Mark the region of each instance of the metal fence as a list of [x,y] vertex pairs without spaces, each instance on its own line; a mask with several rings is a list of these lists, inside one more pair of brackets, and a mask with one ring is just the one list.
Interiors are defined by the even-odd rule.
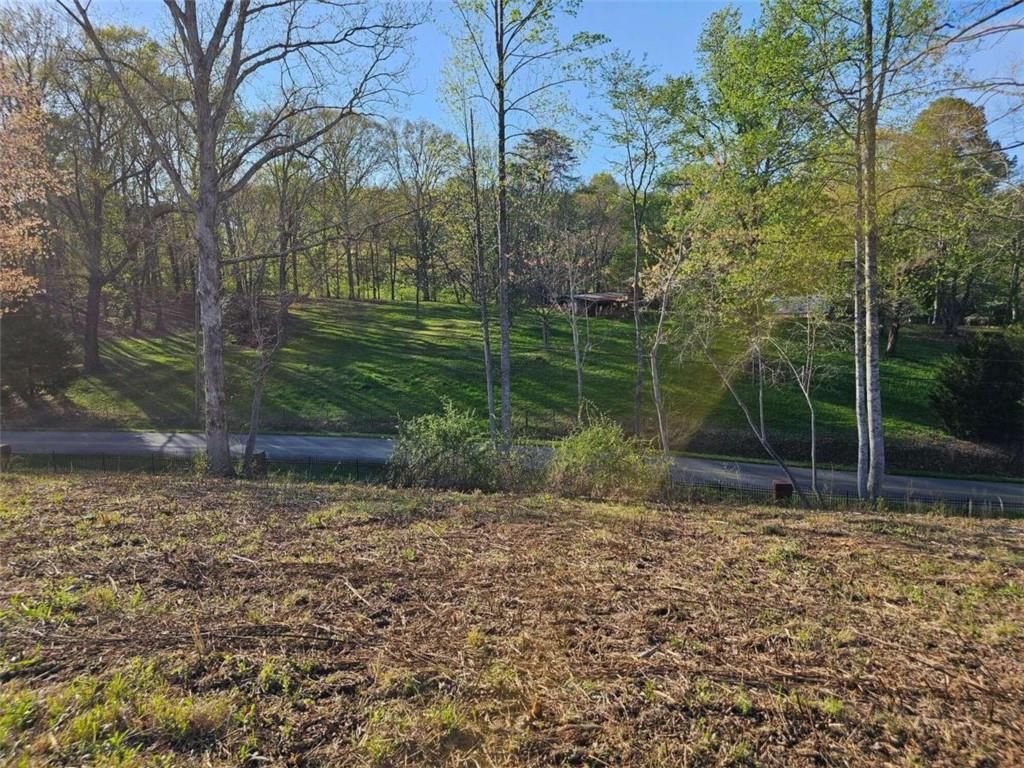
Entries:
[[[111,472],[145,474],[194,474],[202,468],[192,457],[156,454],[140,455],[50,453],[46,454],[17,454],[10,462],[11,469],[33,469],[58,473],[91,472]],[[268,459],[266,472],[269,476],[321,482],[383,482],[386,477],[386,465],[380,461],[350,460],[336,461],[312,458]],[[939,498],[931,495],[914,493],[904,497],[889,497],[880,500],[873,509],[912,512],[924,512],[979,517],[1024,518],[1024,503],[991,498],[981,499],[964,496]],[[678,501],[752,503],[797,507],[800,502],[795,498],[784,501],[776,500],[772,489],[736,481],[707,481],[691,479],[674,479],[666,497]],[[815,508],[833,510],[870,508],[854,494],[827,492],[818,499],[810,497]]]

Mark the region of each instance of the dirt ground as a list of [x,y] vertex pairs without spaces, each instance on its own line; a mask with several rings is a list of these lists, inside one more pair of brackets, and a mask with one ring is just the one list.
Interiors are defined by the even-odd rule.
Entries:
[[635,507],[532,496],[464,495],[367,487],[99,475],[62,477],[7,474],[0,484],[0,764],[40,765],[791,766],[1024,766],[1024,523],[878,514],[809,514],[790,510],[723,506]]

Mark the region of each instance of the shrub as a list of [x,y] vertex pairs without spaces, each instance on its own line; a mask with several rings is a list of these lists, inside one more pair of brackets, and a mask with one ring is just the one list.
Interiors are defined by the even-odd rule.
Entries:
[[1016,442],[1018,447],[1024,433],[1024,352],[1021,343],[1002,334],[980,332],[971,334],[959,347],[956,354],[945,359],[941,364],[931,396],[933,405],[949,431],[958,437],[1006,444]]
[[485,427],[472,411],[460,411],[447,401],[442,412],[416,417],[401,424],[393,455],[389,464],[389,475],[394,483],[401,485],[463,490],[476,489],[492,489],[502,485],[501,458]]
[[5,390],[15,393],[25,400],[31,400],[44,391],[55,391],[66,385],[73,372],[71,361],[72,343],[63,325],[44,302],[30,300],[14,311],[0,315],[0,368],[3,372],[2,384]]
[[[251,347],[258,347],[258,340],[254,335],[254,320],[257,327],[263,329],[264,336],[271,339],[277,328],[277,307],[265,300],[258,301],[254,307],[251,297],[238,293],[231,293],[223,300],[223,325],[228,336],[235,344]],[[257,311],[257,318],[253,318],[253,311]]]
[[548,467],[548,478],[552,489],[563,495],[620,498],[651,498],[660,494],[667,486],[669,465],[662,457],[645,447],[640,441],[626,436],[620,425],[606,418],[601,418],[588,425],[579,427],[569,435],[556,443],[553,456]]

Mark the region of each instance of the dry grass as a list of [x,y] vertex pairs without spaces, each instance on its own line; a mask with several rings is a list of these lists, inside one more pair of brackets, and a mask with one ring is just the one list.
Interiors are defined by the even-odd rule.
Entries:
[[947,518],[813,514],[757,508],[642,508],[529,497],[444,494],[371,488],[109,476],[58,478],[8,474],[0,484],[0,762],[48,765],[552,765],[1007,765],[1024,765],[1024,524]]

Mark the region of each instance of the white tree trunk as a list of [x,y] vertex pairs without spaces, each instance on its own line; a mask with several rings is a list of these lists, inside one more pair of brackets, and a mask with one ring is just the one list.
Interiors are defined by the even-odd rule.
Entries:
[[229,476],[233,474],[230,450],[226,402],[222,310],[220,300],[221,289],[219,255],[216,227],[218,201],[214,160],[215,147],[211,129],[207,135],[200,134],[200,186],[195,205],[195,234],[198,250],[197,290],[203,339],[205,399],[205,426],[209,474],[217,476]]
[[[864,74],[865,101],[862,116],[863,120],[862,165],[864,177],[864,328],[866,415],[868,432],[869,458],[867,485],[867,498],[874,503],[882,488],[885,468],[884,443],[881,403],[879,359],[879,312],[878,265],[879,235],[877,219],[877,142],[876,137],[879,109],[875,89],[882,87],[875,82],[873,10],[872,0],[863,0],[865,61]],[[884,79],[887,73],[882,71],[879,76]]]
[[857,486],[858,498],[865,499],[867,495],[867,481],[869,458],[866,393],[865,356],[865,324],[863,308],[863,298],[864,292],[862,203],[863,195],[862,172],[859,143],[857,145],[857,199],[854,244],[854,281],[853,285],[855,389],[855,410],[857,434]]

